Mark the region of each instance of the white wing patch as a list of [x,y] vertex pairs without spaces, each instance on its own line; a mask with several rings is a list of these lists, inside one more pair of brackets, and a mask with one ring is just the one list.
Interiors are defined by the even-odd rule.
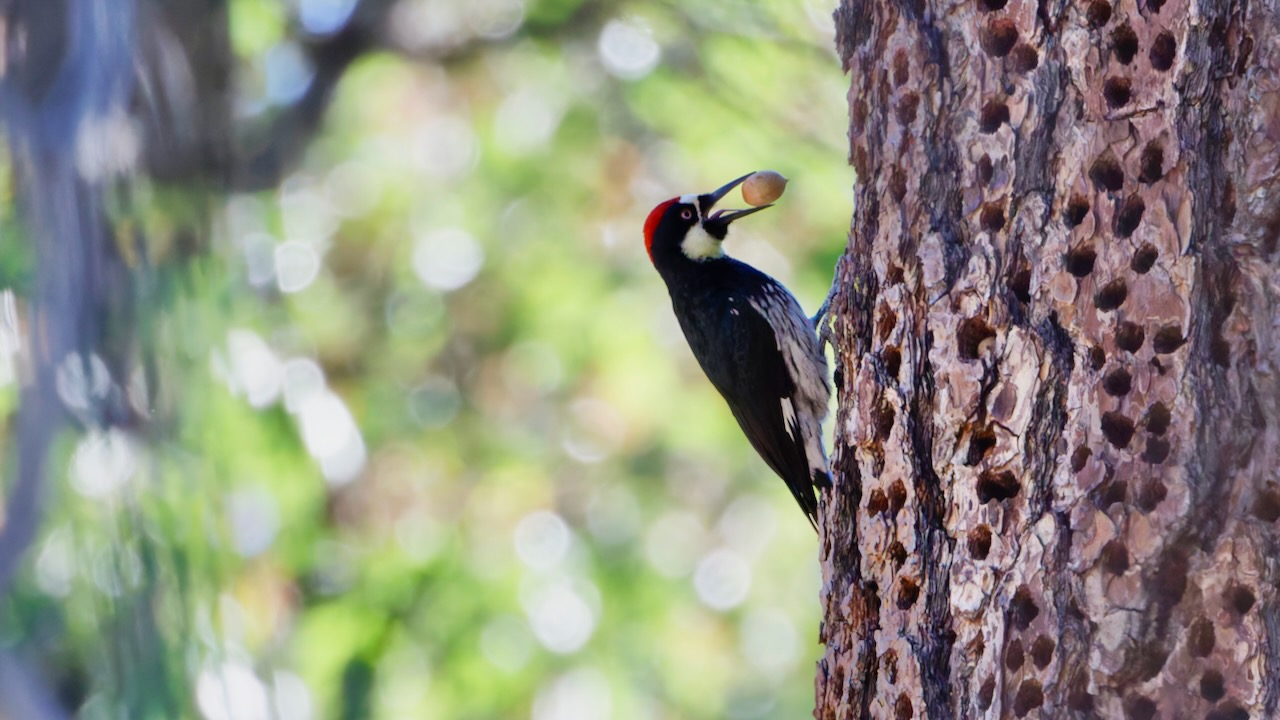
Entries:
[[785,397],[781,399],[781,404],[784,421],[784,427],[789,436],[794,440],[797,427],[795,410],[791,398]]

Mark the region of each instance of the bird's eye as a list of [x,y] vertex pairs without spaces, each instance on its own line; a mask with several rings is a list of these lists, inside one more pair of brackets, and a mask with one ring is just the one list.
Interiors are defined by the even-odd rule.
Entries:
[[693,214],[692,210],[688,209],[684,209],[681,213],[681,218],[684,220],[690,220],[693,218]]

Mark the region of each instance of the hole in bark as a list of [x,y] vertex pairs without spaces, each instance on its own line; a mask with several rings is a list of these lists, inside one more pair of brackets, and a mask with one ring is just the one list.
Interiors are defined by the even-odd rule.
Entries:
[[1111,5],[1103,0],[1092,0],[1088,4],[1086,11],[1086,15],[1088,23],[1094,29],[1100,28],[1106,24],[1111,19],[1112,13]]
[[1201,616],[1192,623],[1188,631],[1187,646],[1189,654],[1193,657],[1208,657],[1212,652],[1215,645],[1215,632],[1213,624],[1206,618]]
[[1145,210],[1145,202],[1137,195],[1131,195],[1124,202],[1116,215],[1115,226],[1115,232],[1119,237],[1130,237],[1140,224]]
[[1091,369],[1095,371],[1101,370],[1105,363],[1106,359],[1105,352],[1100,345],[1092,345],[1088,352],[1088,360]]
[[992,500],[1001,501],[1014,497],[1020,492],[1020,487],[1013,473],[1008,470],[999,471],[985,470],[979,476],[977,483],[977,492],[980,502],[984,504]]
[[1090,180],[1098,187],[1113,192],[1120,190],[1123,185],[1123,172],[1119,163],[1113,154],[1108,151],[1094,161],[1089,172]]
[[869,515],[877,515],[885,512],[888,508],[888,500],[883,491],[877,488],[872,490],[868,495],[867,511]]
[[1121,480],[1107,484],[1098,491],[1099,504],[1099,508],[1104,510],[1116,503],[1124,504],[1127,500],[1127,490],[1128,482]]
[[1115,335],[1116,344],[1120,349],[1130,353],[1137,353],[1141,348],[1145,339],[1145,333],[1141,325],[1128,321],[1123,321],[1118,324]]
[[1050,664],[1056,644],[1052,639],[1045,635],[1040,635],[1033,644],[1031,648],[1030,653],[1034,663],[1039,669],[1043,670]]
[[1153,720],[1157,711],[1157,706],[1155,702],[1145,696],[1133,694],[1125,698],[1122,704],[1126,720]]
[[1164,555],[1151,580],[1150,595],[1158,602],[1166,607],[1171,607],[1179,603],[1185,593],[1187,580],[1188,565],[1187,558],[1180,549],[1172,548]]
[[1158,71],[1168,71],[1172,67],[1176,54],[1176,40],[1170,32],[1164,31],[1159,34],[1153,42],[1149,54],[1149,58],[1152,68]]
[[905,126],[909,125],[916,119],[919,102],[919,95],[913,91],[907,91],[900,99],[896,108],[896,115],[899,123]]
[[1216,702],[1225,696],[1225,684],[1223,675],[1218,670],[1210,669],[1205,671],[1201,678],[1200,685],[1200,693],[1203,698],[1211,702]]
[[1168,492],[1164,483],[1158,479],[1151,478],[1142,482],[1135,497],[1135,503],[1139,510],[1148,513],[1154,511],[1167,496]]
[[1177,325],[1168,325],[1157,330],[1153,337],[1153,350],[1158,354],[1168,354],[1174,352],[1185,343],[1185,339],[1183,335],[1181,327]]
[[1120,412],[1114,411],[1108,411],[1101,416],[1101,431],[1108,442],[1117,448],[1122,449],[1127,448],[1133,436],[1135,429],[1134,422]]
[[1011,671],[1015,672],[1021,669],[1024,664],[1025,660],[1024,652],[1020,640],[1013,638],[1007,646],[1004,659],[1006,668]]
[[1243,615],[1247,613],[1255,605],[1256,598],[1252,590],[1245,586],[1241,585],[1235,585],[1228,589],[1225,595],[1225,600],[1238,614]]
[[890,685],[896,685],[898,677],[897,656],[896,651],[890,649],[885,652],[881,659],[881,663],[888,681]]
[[1010,289],[1018,300],[1023,303],[1029,303],[1031,300],[1030,290],[1031,278],[1031,270],[1028,268],[1022,268],[1015,273],[1011,279],[1010,284]]
[[1165,4],[1165,0],[1147,0],[1146,4],[1148,9],[1153,13],[1158,14],[1160,10],[1163,6]]
[[907,83],[909,79],[909,60],[905,49],[900,48],[895,53],[893,66],[894,70],[894,82],[896,87],[900,87]]
[[920,590],[919,586],[912,580],[908,578],[900,578],[898,585],[898,589],[896,603],[897,607],[902,610],[907,610],[911,608],[917,600],[919,596]]
[[1044,698],[1042,687],[1039,681],[1032,679],[1027,679],[1021,684],[1016,692],[1013,704],[1013,710],[1016,717],[1023,717],[1043,704]]
[[886,273],[886,285],[891,286],[902,283],[904,280],[904,273],[901,267],[895,264],[891,264]]
[[897,202],[902,202],[906,193],[906,176],[903,170],[899,166],[894,166],[889,178],[888,185],[889,192],[892,198]]
[[900,541],[896,541],[889,547],[889,556],[896,569],[900,569],[907,558],[907,552],[904,545]]
[[975,317],[967,319],[961,323],[957,331],[958,352],[962,360],[971,361],[977,359],[989,349],[989,345],[983,345],[995,337],[996,333],[982,318]]
[[1106,572],[1119,576],[1124,574],[1130,566],[1129,557],[1125,543],[1119,539],[1113,539],[1102,548],[1100,559],[1102,567]]
[[879,309],[879,317],[876,324],[879,337],[882,343],[889,338],[890,333],[896,328],[898,318],[895,312],[889,307],[887,303],[881,302]]
[[1001,125],[1010,122],[1010,113],[1008,107],[1004,102],[993,100],[987,102],[980,111],[979,125],[980,131],[987,134],[994,133]]
[[1071,468],[1073,473],[1077,473],[1083,470],[1088,460],[1092,454],[1092,450],[1086,446],[1079,446],[1073,453],[1071,459]]
[[1150,464],[1157,465],[1162,464],[1167,458],[1171,450],[1171,446],[1170,442],[1158,437],[1149,437],[1146,442],[1146,446],[1142,458],[1146,462]]
[[1004,57],[1009,53],[1018,41],[1018,33],[1016,24],[1013,20],[1006,18],[998,18],[991,21],[983,35],[982,44],[987,53],[996,57]]
[[1008,0],[979,0],[979,3],[982,9],[989,11],[997,11],[1006,7]]
[[901,479],[897,479],[890,485],[888,493],[889,508],[890,514],[896,516],[902,509],[905,505],[907,497],[907,491],[905,485]]
[[969,531],[967,541],[969,553],[974,560],[985,560],[988,556],[990,551],[992,540],[992,533],[988,525],[980,525]]
[[1018,587],[1009,604],[1010,620],[1018,630],[1025,631],[1039,614],[1040,610],[1033,600],[1031,592],[1028,586],[1024,584]]
[[1128,103],[1132,96],[1132,87],[1131,82],[1128,78],[1118,77],[1112,77],[1105,81],[1103,89],[1103,94],[1108,106],[1113,109],[1122,107]]
[[1127,285],[1123,278],[1118,278],[1108,283],[1098,290],[1095,296],[1095,305],[1099,311],[1106,312],[1117,309],[1127,299]]
[[1136,661],[1138,665],[1140,680],[1145,681],[1153,679],[1159,674],[1167,661],[1169,652],[1155,642],[1152,642],[1140,649]]
[[1093,245],[1085,244],[1069,250],[1065,258],[1065,267],[1070,274],[1078,278],[1083,278],[1092,273],[1096,262],[1097,254]]
[[1148,431],[1156,435],[1163,435],[1168,429],[1171,422],[1171,412],[1167,406],[1162,402],[1156,402],[1149,408],[1144,420]]
[[1149,243],[1145,243],[1136,252],[1131,262],[1131,269],[1140,274],[1145,274],[1152,268],[1158,256],[1158,252],[1154,246]]
[[1114,53],[1117,60],[1123,65],[1127,65],[1132,61],[1138,50],[1138,38],[1131,26],[1126,23],[1117,29],[1112,36]]
[[997,444],[997,437],[991,427],[977,429],[972,433],[965,464],[970,467],[975,466],[981,462],[987,454]]
[[978,160],[977,171],[977,178],[981,186],[989,185],[993,176],[994,170],[993,163],[988,153],[984,155]]
[[1023,74],[1027,73],[1038,67],[1038,53],[1035,48],[1028,44],[1024,43],[1020,43],[1014,47],[1010,54],[1008,61],[1008,65],[1011,70],[1016,73]]
[[1256,497],[1252,507],[1252,513],[1256,517],[1264,522],[1274,522],[1280,518],[1280,496],[1272,490],[1264,490]]
[[1002,202],[991,202],[983,205],[980,212],[980,223],[983,228],[990,232],[996,232],[1003,228],[1005,221],[1005,216]]
[[1063,215],[1069,227],[1073,228],[1079,225],[1088,214],[1090,207],[1088,200],[1084,196],[1078,195],[1073,195],[1064,210]]
[[1206,715],[1206,720],[1250,720],[1250,715],[1248,711],[1233,701],[1227,701]]
[[872,419],[875,429],[876,438],[881,441],[887,440],[892,430],[895,419],[895,411],[892,405],[886,398],[882,397],[873,410],[872,415]]
[[913,717],[913,706],[911,701],[907,694],[904,692],[899,695],[895,704],[895,720],[911,720]]
[[990,708],[994,699],[995,685],[994,677],[988,677],[980,687],[978,695],[978,704],[980,709],[985,710]]
[[1106,375],[1103,380],[1103,387],[1106,393],[1115,397],[1122,397],[1128,394],[1132,387],[1132,378],[1129,372],[1124,368],[1116,368]]
[[895,379],[898,379],[901,363],[901,352],[896,346],[888,345],[881,351],[886,373]]
[[1154,183],[1163,177],[1163,171],[1164,155],[1162,145],[1157,142],[1150,142],[1144,148],[1140,157],[1140,165],[1139,180],[1146,184]]

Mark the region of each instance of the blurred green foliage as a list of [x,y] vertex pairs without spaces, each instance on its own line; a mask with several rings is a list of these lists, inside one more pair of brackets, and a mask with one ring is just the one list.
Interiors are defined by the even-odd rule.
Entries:
[[[642,246],[639,228],[652,205],[675,194],[706,191],[755,168],[774,168],[792,179],[778,207],[735,226],[727,250],[790,284],[810,312],[820,303],[845,242],[851,177],[845,161],[845,94],[825,3],[699,1],[591,4],[577,0],[406,0],[391,14],[397,50],[368,54],[349,69],[301,166],[273,191],[219,198],[209,253],[178,270],[164,266],[179,190],[144,186],[135,210],[160,267],[139,322],[156,359],[158,424],[138,432],[89,432],[67,440],[52,511],[19,587],[1,611],[6,642],[50,667],[62,697],[85,702],[80,717],[335,718],[798,718],[810,714],[819,604],[815,537],[785,489],[753,452],[690,355]],[[231,38],[237,55],[238,117],[266,117],[297,97],[308,77],[298,47],[348,4],[338,0],[231,0]],[[3,281],[21,293],[26,256],[0,242]],[[11,411],[16,396],[10,383],[0,406]]]

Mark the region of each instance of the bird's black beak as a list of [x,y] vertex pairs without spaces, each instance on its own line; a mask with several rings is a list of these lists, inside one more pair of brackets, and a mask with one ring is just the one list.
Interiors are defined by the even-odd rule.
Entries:
[[772,206],[772,204],[740,210],[721,210],[711,213],[712,209],[717,202],[752,175],[753,173],[748,174],[738,178],[710,193],[700,195],[698,199],[700,211],[704,219],[702,225],[707,232],[714,237],[721,240],[726,236],[729,224],[733,221]]

